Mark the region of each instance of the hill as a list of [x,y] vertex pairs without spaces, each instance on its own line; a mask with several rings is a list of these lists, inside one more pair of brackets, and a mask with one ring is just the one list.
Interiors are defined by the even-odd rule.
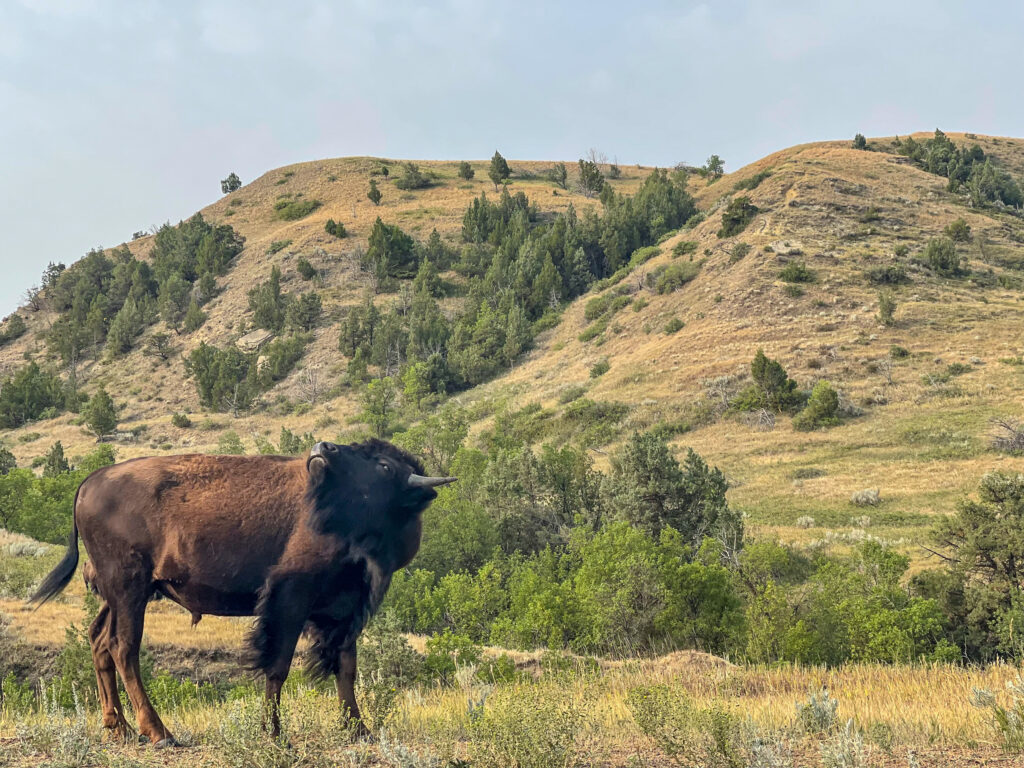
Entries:
[[[267,740],[260,726],[259,691],[237,672],[245,621],[209,616],[185,635],[189,615],[166,599],[146,609],[147,686],[175,733],[194,744],[186,764],[447,764],[668,764],[681,754],[695,764],[860,765],[944,764],[1016,764],[1020,732],[1006,714],[1022,707],[1016,675],[1021,608],[1016,545],[1024,502],[1021,447],[993,442],[997,431],[1020,442],[1024,244],[1024,140],[937,133],[793,146],[734,172],[574,166],[563,184],[554,163],[513,162],[509,187],[496,193],[484,163],[410,163],[374,158],[326,160],[278,169],[231,193],[189,219],[44,275],[46,287],[0,329],[0,626],[1,671],[0,746],[28,766],[44,756],[78,761],[150,759],[134,746],[102,751],[97,725],[81,713],[97,705],[83,621],[98,607],[79,582],[35,614],[22,601],[58,559],[64,541],[76,484],[95,466],[145,454],[209,451],[302,453],[313,439],[389,438],[422,456],[430,470],[460,476],[425,512],[423,545],[410,567],[396,572],[381,611],[359,641],[359,701],[381,743],[352,746],[333,713],[334,687],[294,671],[286,691],[288,745]],[[113,398],[117,430],[96,444],[112,424],[102,389]],[[372,180],[383,195],[378,206],[366,197]]]
[[[729,476],[731,500],[756,524],[793,540],[862,535],[864,511],[849,503],[853,492],[877,487],[882,504],[868,511],[874,533],[905,545],[935,512],[946,512],[989,467],[1023,465],[989,450],[992,418],[1020,418],[1018,361],[1020,354],[1022,222],[1009,209],[968,207],[963,191],[949,192],[946,180],[894,152],[892,137],[870,140],[875,151],[854,150],[848,141],[794,146],[711,182],[693,175],[687,185],[705,219],[662,238],[657,254],[601,295],[627,294],[631,305],[590,322],[586,317],[595,288],[569,304],[510,370],[457,396],[476,416],[473,433],[488,429],[497,410],[531,422],[532,440],[556,434],[572,396],[623,405],[616,422],[598,438],[583,437],[600,467],[607,452],[631,430],[671,422],[676,446],[691,446]],[[208,319],[195,333],[170,334],[174,350],[167,362],[143,356],[147,336],[168,329],[151,325],[124,356],[110,359],[101,348],[85,353],[76,373],[84,392],[105,384],[120,408],[120,430],[137,434],[116,444],[118,458],[164,452],[214,451],[224,431],[236,431],[252,451],[255,437],[275,439],[283,428],[330,438],[357,435],[360,393],[339,386],[348,358],[338,351],[339,326],[375,283],[359,263],[377,216],[424,242],[435,228],[448,248],[461,247],[463,212],[481,192],[496,197],[484,163],[473,163],[475,178],[461,179],[456,163],[418,162],[433,179],[430,187],[403,191],[394,186],[403,164],[371,157],[308,162],[271,171],[199,212],[208,222],[230,225],[246,242],[218,283],[219,294],[203,307]],[[229,347],[253,328],[248,293],[279,266],[283,291],[296,294],[316,288],[325,312],[296,368],[261,397],[262,405],[237,417],[205,413],[184,360],[201,342]],[[735,394],[760,347],[804,387],[827,378],[857,415],[833,430],[797,432],[784,417],[768,432],[722,413],[721,400]],[[70,456],[84,455],[96,442],[74,413],[4,431],[3,440],[24,467],[59,439]],[[573,206],[580,217],[602,204],[546,179],[552,163],[514,161],[510,190],[524,192],[544,220]],[[12,372],[29,359],[52,363],[44,338],[58,314],[46,308],[21,311],[28,333],[0,349],[0,368]],[[969,271],[960,278],[940,277],[917,261],[926,244],[959,218],[970,227],[970,241],[958,244]],[[974,144],[1013,176],[1024,172],[1024,140],[949,134],[957,144]],[[868,274],[900,262],[906,283],[892,286],[897,305],[892,325],[878,322],[878,288]],[[718,238],[728,202],[742,195],[757,208],[751,222],[736,236]],[[607,182],[620,194],[634,194],[651,169],[636,167]],[[284,221],[275,205],[315,200],[311,214]],[[125,244],[135,257],[149,259],[155,239],[149,234]],[[807,266],[806,283],[786,283],[779,275],[788,263]],[[373,300],[383,311],[406,300],[398,289],[376,293]],[[677,290],[659,289],[653,279],[670,267],[679,270]],[[343,224],[349,236],[341,240],[323,231],[328,218]],[[317,283],[306,282],[296,269],[303,258],[318,272]],[[371,177],[384,192],[379,207],[365,197]],[[307,404],[310,370],[325,395]],[[449,315],[464,301],[456,290],[440,304]],[[172,425],[173,413],[190,413],[189,429]],[[608,372],[591,379],[593,364],[607,362]],[[457,287],[461,276],[449,271],[443,276]]]

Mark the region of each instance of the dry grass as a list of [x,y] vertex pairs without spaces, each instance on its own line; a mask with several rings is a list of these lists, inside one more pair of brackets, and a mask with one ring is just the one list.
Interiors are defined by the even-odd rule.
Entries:
[[[750,668],[675,659],[668,663],[664,660],[640,661],[605,667],[600,673],[582,677],[560,677],[499,687],[507,694],[541,702],[575,702],[586,715],[575,745],[586,765],[619,765],[641,757],[646,765],[666,765],[670,762],[637,728],[625,703],[628,692],[636,687],[663,684],[690,696],[698,707],[718,703],[744,718],[749,729],[789,742],[798,755],[816,756],[818,740],[804,737],[795,726],[795,707],[824,686],[839,703],[839,720],[852,718],[857,728],[868,734],[883,731],[889,735],[885,748],[895,755],[905,755],[909,747],[925,755],[945,755],[949,763],[925,761],[925,765],[953,765],[966,758],[998,760],[999,750],[982,712],[968,705],[973,687],[999,691],[1019,670],[1002,666],[974,669],[947,667],[894,668],[874,666],[850,666],[834,670],[807,668]],[[463,687],[418,689],[400,696],[388,728],[389,737],[424,753],[465,757],[474,748],[466,700],[479,699],[484,689],[473,683]],[[167,714],[172,728],[183,734],[192,734],[195,746],[172,754],[177,764],[220,766],[226,764],[220,735],[223,724],[238,716],[237,704],[188,707]],[[299,749],[308,744],[320,744],[332,760],[341,760],[349,749],[338,735],[334,696],[305,689],[286,698],[286,706],[292,713],[293,730],[288,734]],[[20,745],[14,734],[20,723],[7,714],[0,716],[0,734],[13,753]],[[165,757],[137,747],[110,747],[110,753],[144,760]],[[886,754],[868,740],[873,765],[888,764]],[[816,760],[798,760],[797,765],[818,765]],[[1011,757],[1005,762],[987,762],[983,764],[1018,764]],[[500,699],[492,689],[490,704]],[[302,733],[296,732],[294,723],[301,723]],[[92,739],[100,739],[93,725]]]

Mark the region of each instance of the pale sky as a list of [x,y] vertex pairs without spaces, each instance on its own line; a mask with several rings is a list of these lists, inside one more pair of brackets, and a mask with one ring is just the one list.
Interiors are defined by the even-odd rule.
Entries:
[[92,247],[118,245],[138,230],[186,216],[220,196],[219,180],[234,170],[245,181],[283,164],[328,157],[370,154],[419,159],[485,159],[497,148],[509,159],[577,159],[592,146],[627,164],[702,163],[711,152],[723,156],[727,171],[799,142],[935,129],[1024,137],[1024,106],[1020,86],[1024,4],[1007,2],[608,2],[358,1],[0,0],[0,316],[12,311],[49,260],[71,263]]

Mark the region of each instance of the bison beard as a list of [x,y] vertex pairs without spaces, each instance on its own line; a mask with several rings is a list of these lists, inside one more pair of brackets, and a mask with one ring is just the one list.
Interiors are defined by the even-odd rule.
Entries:
[[305,460],[276,457],[181,456],[140,459],[101,469],[89,476],[77,491],[68,551],[31,600],[40,604],[62,591],[77,568],[79,532],[90,558],[85,580],[105,600],[89,631],[105,726],[127,736],[130,731],[121,709],[115,674],[120,674],[138,717],[139,732],[154,744],[174,744],[142,687],[138,659],[146,603],[157,595],[170,598],[192,613],[194,622],[203,614],[256,616],[247,644],[248,666],[265,674],[271,730],[278,734],[280,693],[300,635],[305,631],[313,641],[308,667],[317,676],[335,675],[341,708],[359,721],[354,691],[357,638],[382,601],[395,571],[410,562],[420,545],[421,513],[437,495],[434,488],[455,478],[428,478],[416,458],[388,443],[377,440],[345,446],[318,442]]

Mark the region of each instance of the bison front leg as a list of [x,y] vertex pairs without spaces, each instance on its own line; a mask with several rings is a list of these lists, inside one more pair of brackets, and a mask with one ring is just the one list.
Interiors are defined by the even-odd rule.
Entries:
[[285,575],[275,574],[268,579],[256,608],[257,619],[248,639],[250,650],[249,666],[262,672],[266,678],[266,697],[267,715],[270,731],[275,738],[280,735],[280,706],[281,690],[289,673],[296,645],[308,616],[308,607],[311,601],[312,588],[307,575]]
[[365,739],[371,738],[372,734],[361,718],[355,695],[355,682],[357,670],[357,662],[356,647],[353,642],[352,648],[340,651],[339,669],[336,675],[336,680],[339,702],[344,717],[348,718],[354,723],[355,733],[358,738]]

